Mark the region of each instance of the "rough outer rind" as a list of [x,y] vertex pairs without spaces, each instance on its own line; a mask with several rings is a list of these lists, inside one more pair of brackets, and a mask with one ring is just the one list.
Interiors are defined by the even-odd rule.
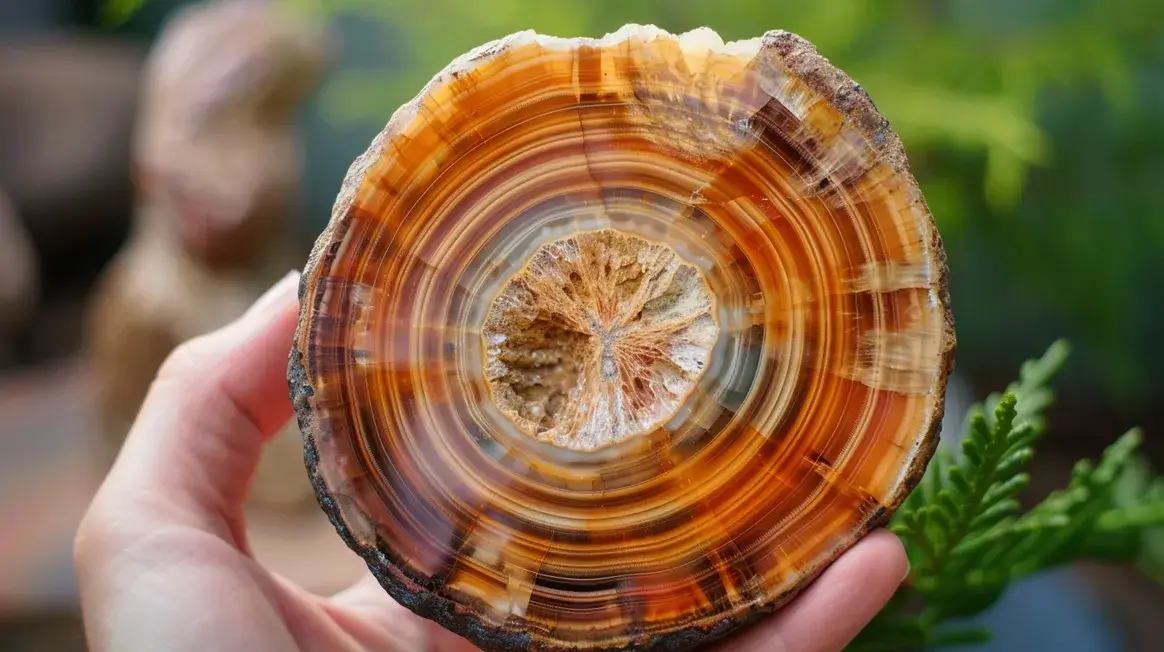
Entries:
[[[346,544],[361,556],[390,597],[420,616],[430,619],[488,651],[529,650],[566,651],[574,648],[534,646],[529,633],[510,628],[486,627],[478,617],[408,578],[375,547],[364,545],[353,536],[321,477],[315,437],[316,427],[310,404],[313,392],[304,363],[308,319],[313,307],[304,303],[318,268],[330,264],[346,229],[344,219],[366,174],[382,154],[385,139],[412,119],[422,98],[433,88],[455,78],[475,61],[495,56],[511,44],[531,36],[533,32],[522,32],[485,44],[460,57],[435,76],[413,100],[399,108],[365,153],[355,160],[345,177],[329,223],[316,242],[304,268],[299,290],[300,314],[288,368],[290,394],[305,443],[305,465],[322,508]],[[760,50],[775,52],[778,63],[816,92],[844,117],[845,124],[856,128],[878,158],[897,172],[928,222],[931,235],[930,249],[936,257],[932,272],[934,298],[941,305],[945,323],[942,365],[934,392],[941,400],[945,395],[947,380],[954,367],[956,344],[953,315],[950,309],[947,259],[934,219],[911,172],[902,143],[864,89],[823,57],[809,41],[785,30],[772,30],[760,37]],[[816,579],[829,564],[824,564],[800,579],[797,585],[741,620],[725,619],[709,630],[693,627],[639,641],[611,650],[694,650],[742,632],[746,626],[783,606]],[[928,427],[899,488],[847,543],[835,549],[837,557],[872,530],[885,524],[920,481],[938,445],[945,401],[936,400]],[[619,33],[640,26],[627,24]],[[725,50],[742,44],[737,42],[724,45]]]
[[[846,124],[855,127],[879,158],[898,174],[929,223],[931,236],[930,249],[938,257],[932,275],[937,300],[943,308],[945,346],[936,394],[945,397],[948,376],[954,369],[956,346],[954,319],[950,306],[947,256],[935,221],[920,189],[909,169],[908,159],[900,139],[864,89],[817,51],[814,45],[797,35],[783,30],[773,30],[762,36],[762,48],[770,48],[778,54],[782,64],[844,116]],[[886,523],[900,505],[919,483],[937,447],[944,413],[944,401],[939,400],[931,417],[930,428],[921,442],[913,466],[906,471],[900,491],[888,501],[882,518],[870,523],[869,530]]]

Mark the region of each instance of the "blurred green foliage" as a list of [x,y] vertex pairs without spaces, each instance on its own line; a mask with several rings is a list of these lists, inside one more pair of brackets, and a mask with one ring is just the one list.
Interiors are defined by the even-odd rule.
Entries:
[[103,23],[108,26],[115,26],[123,23],[140,10],[146,0],[107,0],[101,7],[100,18]]
[[[769,29],[786,29],[804,36],[866,88],[903,140],[949,249],[953,299],[961,347],[960,370],[1000,380],[1031,351],[1050,338],[1065,335],[1078,344],[1077,365],[1064,381],[1123,407],[1141,407],[1160,393],[1149,380],[1164,361],[1164,347],[1154,333],[1164,328],[1164,304],[1157,289],[1164,281],[1164,154],[1164,2],[1149,0],[707,0],[278,0],[292,10],[330,21],[336,34],[337,60],[308,117],[309,185],[306,201],[312,231],[323,226],[343,173],[394,111],[457,54],[522,28],[562,36],[600,36],[628,22],[651,23],[674,32],[707,24],[728,40],[757,36]],[[176,0],[107,0],[157,18]]]
[[[1144,1],[1030,2],[1047,5],[1047,16],[1021,16],[1041,13],[1021,3],[974,0],[941,2],[910,0],[831,0],[823,2],[740,1],[729,3],[664,0],[594,0],[590,2],[547,3],[536,0],[491,0],[484,2],[436,0],[282,0],[294,10],[332,16],[345,13],[365,16],[403,31],[409,42],[406,65],[387,71],[353,71],[333,78],[325,95],[329,115],[338,120],[382,119],[412,95],[453,57],[481,43],[524,28],[562,36],[601,35],[629,22],[654,23],[675,32],[705,25],[715,28],[726,40],[756,36],[766,29],[783,28],[803,35],[866,87],[910,148],[947,147],[984,155],[982,191],[993,207],[1013,206],[1020,196],[1027,167],[1048,161],[1052,144],[1035,120],[1039,91],[1048,84],[1069,85],[1094,81],[1110,102],[1126,108],[1133,98],[1129,70],[1136,42],[1157,39]],[[966,217],[959,209],[942,211],[947,221]],[[992,8],[1010,15],[1004,25],[994,18]]]

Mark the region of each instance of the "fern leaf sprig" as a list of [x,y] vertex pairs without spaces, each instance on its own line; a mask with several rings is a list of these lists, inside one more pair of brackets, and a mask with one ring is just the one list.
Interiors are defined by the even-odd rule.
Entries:
[[990,395],[984,403],[971,409],[959,460],[943,449],[936,455],[920,487],[898,512],[893,528],[905,541],[911,553],[911,562],[923,580],[943,569],[946,573],[959,572],[992,529],[1009,522],[1020,509],[1015,496],[1030,482],[1025,470],[1034,455],[1033,445],[1045,429],[1043,413],[1054,399],[1049,384],[1062,367],[1070,350],[1065,341],[1053,343],[1042,358],[1023,363],[1018,380],[1010,384],[1004,393]]
[[948,643],[964,644],[989,640],[989,633],[979,628],[948,628],[947,620],[978,614],[996,602],[1013,580],[1083,557],[1139,561],[1141,567],[1164,578],[1164,478],[1154,477],[1146,462],[1136,454],[1141,440],[1139,430],[1131,430],[1111,445],[1096,464],[1084,459],[1075,466],[1068,487],[1054,493],[1023,514],[1017,497],[1030,481],[1026,470],[1034,455],[1034,448],[1046,427],[1045,412],[1055,398],[1049,384],[1064,364],[1069,351],[1065,342],[1055,342],[1041,358],[1022,364],[1018,380],[970,410],[960,451],[938,450],[917,489],[904,502],[889,526],[902,538],[911,562],[911,575],[901,590],[850,647],[855,650],[906,650]]

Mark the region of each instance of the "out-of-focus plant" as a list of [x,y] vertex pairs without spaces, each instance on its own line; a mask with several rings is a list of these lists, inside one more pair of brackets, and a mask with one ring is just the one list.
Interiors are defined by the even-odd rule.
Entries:
[[[917,148],[936,143],[986,153],[985,194],[992,202],[1012,203],[1018,199],[1027,166],[1046,161],[1052,147],[1036,120],[1038,93],[1046,83],[1097,82],[1114,104],[1125,105],[1132,95],[1128,61],[1134,48],[1150,37],[1151,19],[1143,14],[1148,4],[1138,0],[1065,1],[1066,8],[1049,12],[1051,21],[1024,25],[1024,19],[1045,18],[1039,13],[1016,11],[1013,3],[1005,3],[1011,20],[1001,25],[992,18],[990,8],[997,0],[883,0],[830,0],[826,2],[775,2],[744,0],[727,4],[678,0],[596,0],[550,3],[539,0],[278,0],[290,10],[325,19],[346,15],[379,21],[393,39],[405,39],[400,65],[390,70],[346,70],[332,78],[325,94],[330,113],[336,120],[383,120],[451,59],[472,47],[522,28],[565,36],[610,32],[627,22],[653,23],[675,32],[707,24],[727,39],[750,38],[769,28],[785,28],[805,36],[867,88],[907,143]],[[120,21],[150,0],[106,0],[108,17]]]
[[1044,412],[1054,398],[1048,382],[1059,372],[1067,356],[1066,343],[1058,342],[1040,359],[1024,363],[1018,380],[971,410],[959,451],[939,449],[919,486],[892,519],[891,528],[904,540],[911,564],[910,576],[891,602],[851,646],[860,651],[917,649],[938,644],[964,644],[989,640],[988,630],[944,627],[947,620],[975,616],[993,605],[1013,582],[1046,569],[1080,559],[1104,559],[1138,563],[1152,574],[1158,571],[1157,540],[1164,535],[1164,477],[1154,477],[1145,461],[1135,453],[1141,439],[1138,429],[1127,432],[1108,448],[1098,462],[1083,460],[1076,464],[1069,485],[1023,513],[1016,496],[1028,483],[1027,467],[1034,455],[1034,446],[1046,430]]
[[105,0],[101,7],[100,15],[103,23],[112,26],[119,25],[123,23],[140,9],[147,0]]
[[460,52],[520,28],[567,36],[610,32],[627,22],[655,23],[673,31],[709,24],[726,39],[749,38],[770,27],[798,31],[865,86],[908,144],[917,148],[938,144],[985,154],[984,193],[993,204],[1004,205],[1017,202],[1028,166],[1047,161],[1052,146],[1036,121],[1038,93],[1045,85],[1095,81],[1114,105],[1127,105],[1132,93],[1128,61],[1137,46],[1151,38],[1145,2],[1126,0],[1064,2],[1069,8],[1032,16],[1050,21],[1026,25],[1012,3],[1005,4],[1012,21],[1001,25],[989,16],[991,1],[833,0],[826,2],[788,2],[742,1],[729,4],[666,0],[596,0],[573,3],[545,3],[538,0],[494,0],[468,3],[448,0],[283,0],[292,10],[332,14],[361,14],[395,28],[408,40],[406,65],[388,74],[356,71],[333,78],[327,99],[337,119],[381,118],[417,91],[427,79]]

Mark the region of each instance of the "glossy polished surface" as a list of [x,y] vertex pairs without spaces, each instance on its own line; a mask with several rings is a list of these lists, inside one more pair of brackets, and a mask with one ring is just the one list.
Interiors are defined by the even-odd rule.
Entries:
[[291,386],[321,502],[342,534],[399,602],[490,649],[695,648],[782,604],[901,502],[933,451],[954,344],[941,243],[897,140],[862,91],[796,36],[782,32],[726,45],[707,29],[676,37],[649,27],[629,26],[603,39],[559,39],[521,32],[457,59],[399,112],[351,170],[303,277],[303,311],[290,370]]

